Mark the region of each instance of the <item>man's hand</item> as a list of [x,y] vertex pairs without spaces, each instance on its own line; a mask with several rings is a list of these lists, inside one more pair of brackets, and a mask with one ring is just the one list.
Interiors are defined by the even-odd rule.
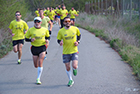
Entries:
[[63,45],[63,41],[61,41],[60,44],[61,47]]
[[45,40],[47,48],[49,45],[49,40]]
[[78,46],[79,43],[77,41],[73,44],[76,46]]
[[35,38],[33,38],[32,37],[31,42],[34,42],[35,40]]
[[13,34],[11,34],[12,36],[12,37],[16,34],[11,33]]

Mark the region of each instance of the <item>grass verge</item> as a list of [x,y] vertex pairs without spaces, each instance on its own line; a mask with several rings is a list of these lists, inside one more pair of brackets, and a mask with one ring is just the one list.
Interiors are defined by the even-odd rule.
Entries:
[[[132,74],[136,76],[139,81],[140,79],[140,52],[139,43],[139,39],[136,34],[136,31],[135,34],[131,34],[133,33],[129,31],[131,30],[127,30],[129,28],[130,24],[129,24],[122,19],[122,23],[119,19],[119,22],[114,20],[106,21],[109,18],[105,17],[101,17],[93,16],[83,13],[81,16],[76,19],[76,26],[83,28],[95,34],[96,37],[98,37],[103,40],[110,44],[110,46],[118,52],[122,58],[122,60],[129,64],[131,66],[133,70]],[[132,27],[135,27],[130,29],[134,31],[135,29],[137,30],[139,30],[135,28],[140,24],[135,24],[137,25]],[[125,27],[123,28],[118,24],[122,24],[125,22],[126,24],[122,25]],[[105,26],[104,25],[104,24],[108,26],[107,27]],[[132,24],[134,23],[136,22],[132,22]],[[91,20],[88,19],[92,18],[91,19]],[[85,22],[84,24],[82,23]],[[121,34],[120,32],[121,30]]]

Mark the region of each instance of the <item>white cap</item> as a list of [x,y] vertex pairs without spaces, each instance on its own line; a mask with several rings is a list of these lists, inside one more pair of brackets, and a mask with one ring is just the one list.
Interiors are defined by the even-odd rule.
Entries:
[[41,21],[43,20],[39,17],[35,17],[34,20],[35,21],[36,20]]

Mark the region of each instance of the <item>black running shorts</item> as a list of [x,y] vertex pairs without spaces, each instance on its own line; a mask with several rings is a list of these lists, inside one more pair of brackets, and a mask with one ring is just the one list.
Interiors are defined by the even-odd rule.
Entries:
[[39,54],[46,51],[46,46],[44,44],[43,46],[35,47],[36,46],[31,46],[31,51],[32,55],[37,56],[39,56]]
[[22,40],[14,40],[12,41],[13,45],[14,46],[18,44],[24,44],[24,39],[20,39]]

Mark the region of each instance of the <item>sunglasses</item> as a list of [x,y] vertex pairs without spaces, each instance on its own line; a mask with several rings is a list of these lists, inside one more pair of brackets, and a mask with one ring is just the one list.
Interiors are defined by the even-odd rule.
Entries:
[[36,23],[36,22],[39,23],[42,21],[36,20],[33,22]]
[[20,16],[20,14],[16,14],[15,16]]
[[68,21],[64,21],[65,23],[70,22],[71,22],[69,19]]

